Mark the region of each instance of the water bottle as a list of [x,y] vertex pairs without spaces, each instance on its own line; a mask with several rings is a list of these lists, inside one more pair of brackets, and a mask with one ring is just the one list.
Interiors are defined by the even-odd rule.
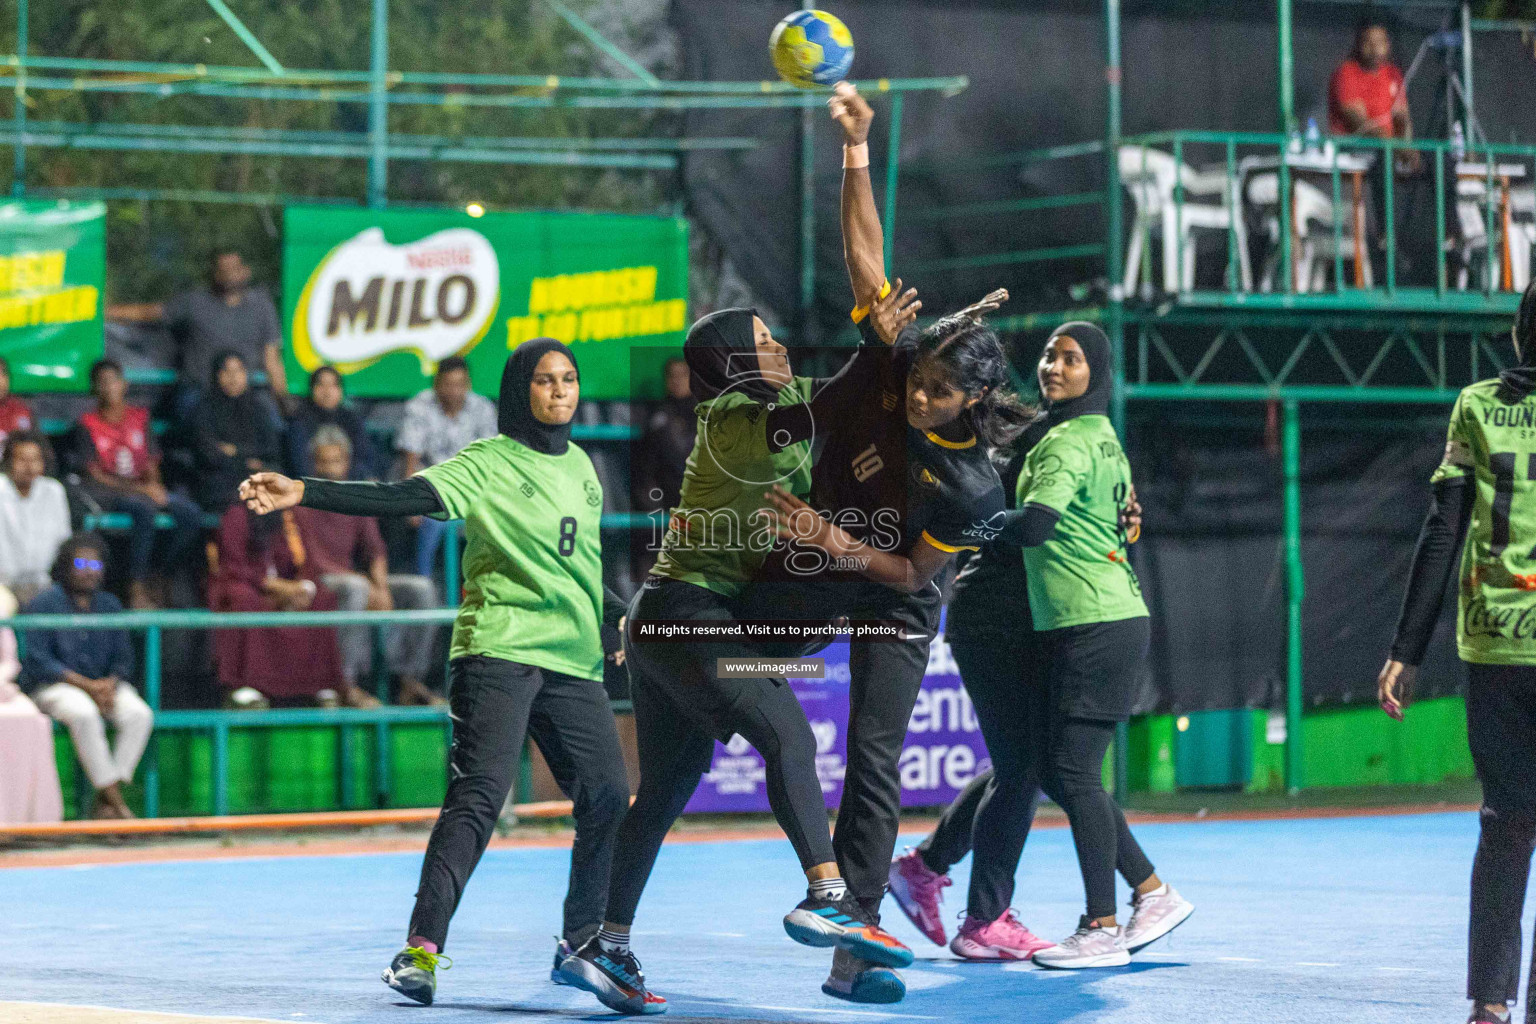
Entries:
[[1305,136],[1306,150],[1309,154],[1321,153],[1321,133],[1316,118],[1308,118]]
[[1466,155],[1466,139],[1463,127],[1459,121],[1452,124],[1450,136],[1450,150],[1453,160],[1458,163],[1462,162]]

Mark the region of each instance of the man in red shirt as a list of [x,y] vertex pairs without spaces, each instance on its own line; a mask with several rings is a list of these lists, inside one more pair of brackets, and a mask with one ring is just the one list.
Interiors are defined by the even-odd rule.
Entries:
[[1412,140],[1413,132],[1403,73],[1391,59],[1391,39],[1387,26],[1367,19],[1358,27],[1354,53],[1340,65],[1332,77],[1329,90],[1329,130],[1332,135],[1356,135],[1383,139]]
[[[73,446],[75,467],[81,477],[84,490],[104,511],[128,514],[131,519],[129,547],[129,605],[137,610],[157,607],[149,583],[152,574],[169,580],[194,551],[203,533],[203,511],[184,495],[169,492],[161,482],[158,453],[147,409],[126,404],[127,384],[119,363],[105,358],[92,364],[89,380],[97,408],[80,417]],[[151,561],[157,536],[156,517],[163,512],[174,520],[161,564],[171,571],[155,573]]]
[[[1329,132],[1336,136],[1355,136],[1409,142],[1414,137],[1404,74],[1392,60],[1392,42],[1388,26],[1381,19],[1366,17],[1357,27],[1353,53],[1336,69],[1329,86]],[[1372,223],[1368,225],[1368,235],[1376,251],[1385,251],[1385,219],[1393,212],[1385,209],[1385,180],[1372,182],[1368,190]],[[1396,150],[1396,174],[1416,175],[1422,167],[1421,154],[1415,149]],[[1391,173],[1394,169],[1379,160],[1376,174]],[[1407,269],[1403,257],[1399,255],[1399,273]]]
[[11,381],[10,367],[4,357],[0,355],[0,445],[3,445],[7,436],[14,431],[32,429],[33,421],[30,409],[25,402],[10,393]]
[[[432,608],[438,605],[432,581],[419,575],[389,573],[386,549],[375,519],[300,507],[292,511],[308,541],[311,557],[324,585],[336,595],[339,610],[379,610]],[[445,700],[423,684],[433,651],[433,626],[390,626],[386,632],[387,666],[399,677],[398,704],[446,704]],[[338,627],[345,683],[344,702],[350,706],[374,706],[378,702],[358,685],[370,672],[373,653],[372,629],[365,625]],[[318,477],[331,480],[348,479],[352,452],[349,438],[338,426],[326,424],[317,430],[310,441],[309,452]]]

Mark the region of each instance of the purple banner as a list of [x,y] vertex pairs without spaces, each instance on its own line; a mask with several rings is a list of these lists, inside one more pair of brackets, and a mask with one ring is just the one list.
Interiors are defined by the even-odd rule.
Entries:
[[[949,803],[973,776],[991,766],[972,706],[963,686],[942,633],[932,643],[925,678],[912,714],[899,764],[903,806],[937,806]],[[839,640],[819,655],[826,662],[826,679],[791,679],[789,683],[804,707],[817,743],[817,769],[828,808],[839,805],[846,764],[846,732],[849,708],[848,642]],[[712,767],[685,809],[685,813],[762,812],[770,811],[764,781],[764,763],[755,749],[738,735],[726,744],[717,743]]]

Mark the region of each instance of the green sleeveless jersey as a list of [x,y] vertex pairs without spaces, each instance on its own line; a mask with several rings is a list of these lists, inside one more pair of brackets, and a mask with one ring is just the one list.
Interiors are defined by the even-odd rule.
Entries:
[[[698,421],[695,445],[687,461],[678,507],[672,510],[662,547],[651,574],[697,585],[729,597],[735,596],[754,575],[776,542],[764,496],[776,483],[801,498],[809,491],[812,461],[810,441],[798,442],[776,452],[770,450],[767,434],[768,408],[740,392],[732,392],[699,403],[696,409]],[[778,392],[777,406],[809,402],[813,379],[798,376]]]
[[1481,664],[1536,665],[1536,394],[1512,405],[1497,399],[1499,381],[1487,380],[1469,386],[1461,391],[1451,415],[1444,458],[1432,478],[1435,483],[1456,477],[1472,480],[1474,500],[1461,562],[1457,626],[1458,652],[1464,661]]
[[1084,414],[1054,426],[1027,455],[1017,483],[1017,508],[1035,504],[1061,513],[1055,529],[1045,543],[1023,549],[1031,614],[1036,631],[1148,616],[1136,574],[1129,564],[1126,539],[1119,526],[1119,514],[1131,487],[1130,466],[1108,417]]
[[604,658],[599,628],[602,620],[603,594],[600,536],[603,491],[588,455],[573,443],[560,455],[542,454],[502,434],[473,442],[452,458],[419,473],[434,487],[447,512],[436,518],[465,520],[464,595],[453,629],[450,657],[481,655],[527,664],[590,680],[602,680]]

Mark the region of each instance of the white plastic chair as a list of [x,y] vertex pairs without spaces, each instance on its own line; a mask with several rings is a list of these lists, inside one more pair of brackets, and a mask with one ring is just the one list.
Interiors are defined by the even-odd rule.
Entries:
[[[1333,266],[1337,255],[1352,266],[1356,258],[1354,207],[1346,200],[1337,214],[1343,219],[1336,240],[1334,228],[1335,208],[1331,194],[1305,180],[1293,180],[1292,217],[1295,241],[1293,257],[1295,268],[1293,282],[1296,293],[1324,291],[1329,268]],[[1261,217],[1271,248],[1260,280],[1261,291],[1274,291],[1280,268],[1279,174],[1271,171],[1253,174],[1248,180],[1245,191],[1247,203]],[[1374,287],[1373,273],[1368,255],[1359,269],[1366,288]]]
[[[1466,177],[1457,181],[1456,213],[1461,231],[1460,264],[1455,287],[1463,291],[1484,281],[1481,274],[1473,278],[1472,269],[1475,261],[1488,259],[1489,241],[1486,228],[1485,205],[1487,188],[1485,179]],[[1522,186],[1510,189],[1511,218],[1509,243],[1511,280],[1514,291],[1523,292],[1531,280],[1532,247],[1536,245],[1536,187]],[[1494,210],[1496,241],[1492,258],[1491,272],[1496,288],[1502,280],[1504,246],[1501,235],[1502,210]]]
[[[1128,295],[1136,290],[1146,240],[1153,232],[1162,236],[1163,290],[1172,293],[1194,287],[1196,250],[1192,233],[1199,229],[1235,232],[1241,288],[1246,291],[1253,287],[1245,227],[1241,216],[1236,216],[1235,183],[1230,184],[1224,171],[1203,173],[1177,163],[1170,154],[1149,147],[1121,146],[1118,155],[1120,178],[1134,202],[1135,214],[1127,249],[1123,286]],[[1183,182],[1182,218],[1175,197],[1175,182]],[[1178,251],[1183,244],[1182,267]]]

